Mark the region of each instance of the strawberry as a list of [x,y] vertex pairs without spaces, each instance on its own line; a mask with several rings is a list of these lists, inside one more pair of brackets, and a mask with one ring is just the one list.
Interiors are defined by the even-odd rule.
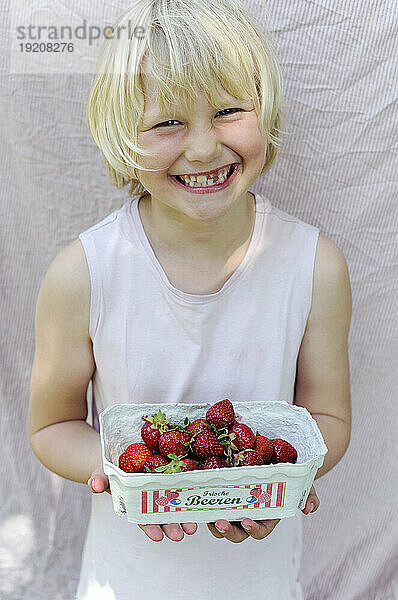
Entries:
[[174,454],[170,453],[169,458],[171,459],[169,463],[161,466],[155,469],[155,471],[160,473],[169,474],[181,472],[197,470],[199,468],[197,464],[194,460],[190,458],[186,458],[182,459],[178,456]]
[[206,413],[206,421],[213,425],[217,428],[228,427],[234,423],[235,419],[235,414],[233,406],[229,399],[225,399],[218,402],[211,406]]
[[234,460],[234,466],[243,466],[258,465],[262,465],[263,461],[261,455],[253,449],[245,449],[235,455]]
[[158,444],[161,433],[159,429],[153,427],[151,422],[147,421],[141,428],[141,437],[143,441],[147,446],[153,450],[158,450]]
[[272,463],[276,463],[287,462],[295,463],[297,458],[297,452],[295,448],[291,444],[285,440],[281,439],[273,439],[272,441],[274,448],[274,452],[272,458]]
[[203,430],[197,434],[195,438],[191,444],[192,452],[196,458],[203,459],[212,456],[222,456],[224,453],[224,447],[223,447],[213,431],[207,430]]
[[146,445],[150,448],[154,450],[158,450],[158,445],[159,439],[161,434],[169,429],[168,422],[169,424],[169,419],[167,419],[165,414],[159,409],[158,413],[153,414],[151,417],[146,416],[142,416],[142,418],[145,422],[141,430],[141,435],[142,439]]
[[190,438],[190,434],[176,430],[170,430],[161,434],[159,441],[159,451],[161,455],[167,458],[170,453],[175,454],[179,456],[187,454]]
[[143,443],[133,443],[120,455],[119,460],[119,467],[124,471],[129,473],[142,472],[144,471],[144,465],[147,460],[153,456],[152,451]]
[[203,418],[199,418],[195,420],[184,430],[192,436],[193,435],[208,428],[206,424],[206,422]]
[[225,460],[219,456],[211,456],[206,459],[202,464],[201,469],[212,469],[217,468],[230,467],[229,466],[226,460]]
[[149,472],[153,472],[156,468],[160,466],[167,465],[170,461],[166,458],[159,454],[160,455],[153,456],[151,457],[145,462],[144,467],[144,471]]
[[190,458],[183,458],[182,461],[185,465],[185,467],[181,466],[181,471],[187,471],[198,470],[198,465],[196,461]]
[[255,444],[254,448],[261,456],[263,460],[264,464],[270,464],[273,455],[274,449],[272,441],[266,437],[261,435],[257,432],[255,440]]
[[[247,424],[241,423],[236,422],[229,428],[230,438],[232,440],[233,448],[239,451],[246,449],[253,449],[255,445],[255,436],[252,430]],[[235,434],[234,438],[231,437],[231,434]]]

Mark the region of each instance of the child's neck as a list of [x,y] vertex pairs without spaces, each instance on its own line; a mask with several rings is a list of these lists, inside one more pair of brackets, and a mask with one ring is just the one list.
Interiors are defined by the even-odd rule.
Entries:
[[242,251],[244,255],[250,242],[254,226],[255,216],[255,199],[253,193],[247,192],[246,198],[235,206],[225,215],[216,221],[206,223],[186,218],[176,218],[176,212],[152,200],[148,193],[139,201],[139,212],[144,229],[151,244],[154,248],[171,256],[197,265],[204,264],[212,264],[216,267],[224,264],[237,252]]

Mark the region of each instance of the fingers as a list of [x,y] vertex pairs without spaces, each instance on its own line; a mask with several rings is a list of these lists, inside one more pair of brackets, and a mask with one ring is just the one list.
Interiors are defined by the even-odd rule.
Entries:
[[225,537],[224,536],[222,533],[218,532],[216,528],[214,523],[207,523],[207,526],[210,531],[214,537],[221,539]]
[[302,512],[306,515],[310,513],[315,512],[318,508],[320,504],[320,501],[316,493],[314,485],[313,485],[307,498],[306,503],[304,509],[302,509]]
[[157,542],[163,540],[164,536],[163,532],[160,526],[161,525],[150,524],[152,525],[141,525],[139,524],[138,526],[152,541]]
[[245,517],[240,524],[240,522],[229,522],[225,520],[219,520],[214,523],[207,523],[208,528],[213,535],[219,539],[224,538],[234,543],[240,543],[249,537],[259,540],[263,539],[269,535],[280,521],[280,519],[272,519],[259,521],[255,521]]
[[92,474],[87,483],[88,486],[91,492],[96,493],[101,493],[106,492],[110,494],[109,483],[108,477],[103,472],[97,471]]
[[239,543],[243,541],[249,537],[249,534],[236,522],[229,522],[225,520],[220,519],[214,523],[208,523],[208,527],[211,532],[215,537],[220,538],[224,538],[234,543]]
[[181,525],[184,531],[187,535],[192,535],[196,532],[198,527],[196,523],[184,523]]
[[268,536],[273,531],[276,526],[280,521],[280,519],[271,519],[261,520],[255,521],[248,518],[242,519],[242,527],[246,533],[247,533],[253,538],[257,540],[261,540]]
[[168,538],[173,541],[181,541],[184,537],[184,533],[180,525],[176,523],[171,523],[173,524],[168,524],[162,525],[162,528],[167,538]]
[[156,524],[142,525],[137,526],[153,541],[157,542],[162,541],[165,536],[172,541],[178,542],[184,538],[184,532],[188,535],[193,535],[197,529],[197,523],[185,523],[181,524],[173,523],[174,524],[154,525]]

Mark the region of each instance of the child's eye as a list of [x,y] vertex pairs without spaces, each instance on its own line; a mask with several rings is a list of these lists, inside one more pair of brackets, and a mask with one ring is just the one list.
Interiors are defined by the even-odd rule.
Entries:
[[[168,120],[168,121],[160,123],[154,126],[153,128],[164,127],[168,127],[168,124],[173,123],[179,123],[179,121],[173,120]],[[229,108],[219,111],[217,114],[225,113],[225,111],[235,111],[242,112],[243,109],[239,108]],[[229,116],[227,115],[220,115],[223,116]],[[228,114],[232,114],[234,113],[230,113]]]
[[[243,109],[239,108],[226,108],[228,109],[224,109],[220,111],[219,112],[218,114],[222,113],[226,111],[235,111],[242,112]],[[230,113],[228,114],[232,114],[234,113]]]
[[178,121],[174,120],[168,120],[168,121],[161,123],[158,124],[153,127],[153,128],[164,127],[168,125],[166,124],[173,123],[178,123]]

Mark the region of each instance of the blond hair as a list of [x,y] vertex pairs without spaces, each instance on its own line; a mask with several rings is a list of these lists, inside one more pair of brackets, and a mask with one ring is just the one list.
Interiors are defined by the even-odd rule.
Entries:
[[[137,179],[136,170],[155,171],[160,169],[144,169],[137,161],[137,156],[150,156],[149,152],[138,146],[138,130],[144,111],[143,77],[145,73],[144,66],[150,62],[150,75],[157,82],[159,108],[182,106],[189,112],[199,93],[203,93],[213,107],[217,106],[219,85],[234,98],[243,99],[245,94],[251,98],[258,117],[260,130],[266,141],[264,164],[261,174],[268,170],[275,158],[280,145],[282,110],[282,72],[271,43],[262,33],[239,0],[134,0],[113,26],[113,36],[106,39],[101,48],[94,80],[87,107],[87,122],[91,135],[101,151],[107,168],[109,183],[120,188],[131,182],[129,195],[142,195],[146,190]],[[128,35],[119,36],[122,31],[129,31]]]

